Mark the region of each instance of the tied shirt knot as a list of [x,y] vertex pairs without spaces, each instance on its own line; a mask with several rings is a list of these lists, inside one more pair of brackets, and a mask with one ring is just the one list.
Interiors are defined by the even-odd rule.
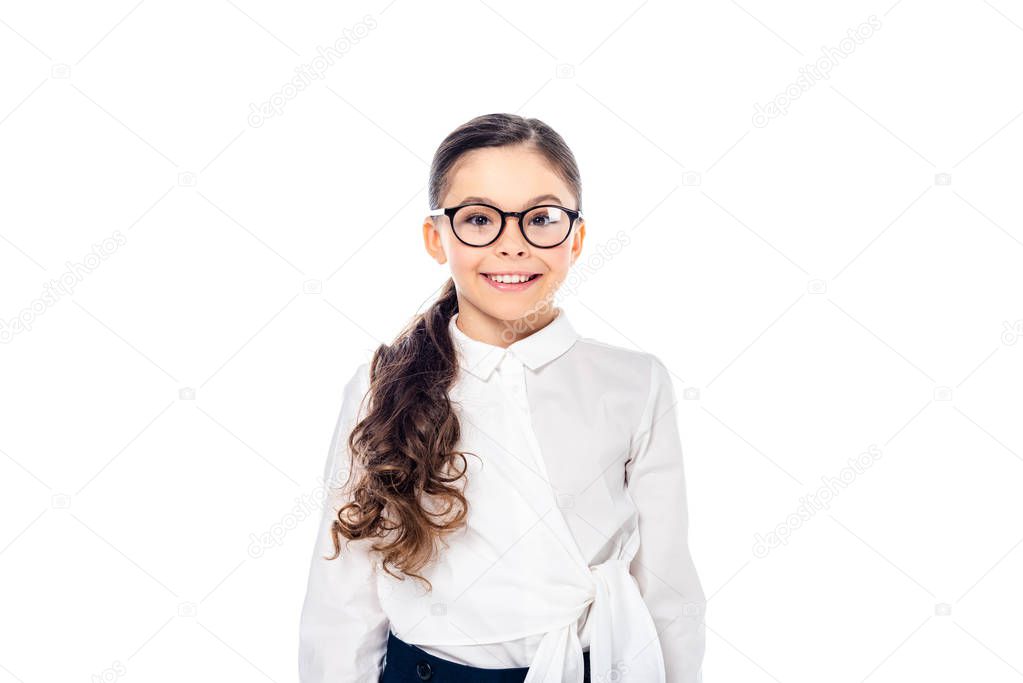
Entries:
[[[656,628],[635,581],[629,571],[630,559],[614,558],[589,567],[593,584],[591,615],[591,630],[589,651],[592,683],[609,683],[622,680],[634,680],[652,683],[665,683],[664,662]],[[547,633],[542,640],[524,683],[584,683],[583,655],[575,621]]]

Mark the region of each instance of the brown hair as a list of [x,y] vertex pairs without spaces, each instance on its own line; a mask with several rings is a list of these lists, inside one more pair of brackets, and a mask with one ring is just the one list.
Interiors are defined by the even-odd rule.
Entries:
[[[460,426],[447,393],[457,376],[457,354],[448,330],[449,321],[458,309],[455,283],[450,277],[429,309],[413,318],[391,344],[378,346],[370,363],[370,386],[363,400],[368,400],[368,412],[353,428],[347,439],[351,472],[359,472],[351,491],[350,500],[339,509],[331,529],[336,559],[340,553],[340,535],[350,540],[381,538],[371,549],[381,554],[383,570],[398,578],[388,565],[424,582],[432,590],[429,580],[417,573],[436,557],[436,542],[464,525],[469,505],[457,483],[466,474],[465,452],[454,450],[460,438]],[[431,164],[428,194],[431,208],[437,207],[450,186],[452,168],[463,154],[476,148],[524,144],[541,153],[574,193],[581,211],[581,182],[574,156],[560,135],[538,119],[499,113],[476,117],[451,132],[438,147]],[[463,465],[457,473],[450,474],[457,458]]]

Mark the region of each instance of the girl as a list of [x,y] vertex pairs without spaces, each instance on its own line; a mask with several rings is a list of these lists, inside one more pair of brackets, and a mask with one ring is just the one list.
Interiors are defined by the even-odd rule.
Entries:
[[563,139],[543,122],[504,113],[474,118],[448,135],[434,156],[429,183],[430,211],[422,226],[427,253],[451,273],[437,301],[406,328],[390,346],[383,345],[349,378],[323,477],[340,490],[326,502],[300,623],[300,674],[302,683],[398,683],[407,681],[553,683],[699,683],[704,647],[704,594],[688,549],[685,481],[672,380],[657,356],[581,337],[553,298],[581,252],[585,234],[578,167]]

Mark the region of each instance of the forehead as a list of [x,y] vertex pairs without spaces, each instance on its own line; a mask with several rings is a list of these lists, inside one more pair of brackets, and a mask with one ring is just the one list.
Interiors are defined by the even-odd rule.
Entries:
[[449,176],[449,187],[444,199],[444,205],[453,205],[470,196],[487,197],[506,210],[525,208],[523,204],[533,197],[548,194],[556,195],[565,206],[574,206],[575,200],[572,191],[554,170],[546,158],[537,150],[521,145],[474,149],[464,154],[454,166]]

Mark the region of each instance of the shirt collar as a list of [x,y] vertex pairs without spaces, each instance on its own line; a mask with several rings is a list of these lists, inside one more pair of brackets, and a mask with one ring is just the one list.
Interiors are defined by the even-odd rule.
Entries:
[[456,326],[457,312],[449,320],[449,331],[459,357],[460,366],[469,372],[483,380],[487,380],[492,372],[500,363],[506,354],[515,357],[533,371],[565,353],[580,336],[571,324],[564,309],[559,307],[556,317],[542,328],[525,337],[514,342],[507,347],[500,347],[471,338]]

